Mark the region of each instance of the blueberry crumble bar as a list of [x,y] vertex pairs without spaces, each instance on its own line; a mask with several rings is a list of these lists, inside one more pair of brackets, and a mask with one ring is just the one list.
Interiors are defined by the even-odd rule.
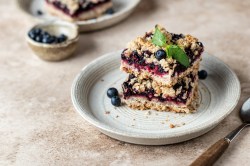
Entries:
[[203,44],[194,37],[190,35],[187,35],[170,33],[163,28],[158,25],[159,30],[165,35],[167,39],[166,44],[171,45],[177,45],[185,52],[189,59],[190,65],[188,68],[179,63],[176,59],[172,58],[166,58],[163,52],[162,58],[159,56],[165,47],[158,46],[153,43],[152,40],[155,30],[149,31],[145,35],[141,37],[137,37],[136,39],[129,43],[127,47],[123,52],[121,56],[121,70],[122,70],[128,73],[132,73],[141,78],[151,78],[163,85],[171,86],[176,83],[178,79],[184,77],[188,74],[194,70],[198,70],[201,59],[201,55],[204,49]]
[[177,112],[186,112],[184,113],[194,112],[196,107],[198,97],[197,94],[198,81],[197,71],[191,73],[185,77],[179,80],[176,84],[171,87],[159,85],[158,83],[151,79],[140,79],[131,73],[128,78],[122,85],[124,100],[125,103],[132,108],[142,110],[149,109],[153,109],[159,111],[165,111],[166,109]]
[[45,0],[47,9],[50,13],[59,17],[65,20],[72,21],[77,21],[86,20],[99,17],[112,7],[113,5],[111,0]]
[[148,32],[142,37],[138,37],[128,44],[127,48],[122,51],[121,58],[121,64],[120,69],[129,74],[128,78],[122,85],[124,102],[131,108],[140,110],[151,109],[159,111],[170,111],[188,113],[195,112],[198,106],[198,72],[201,59],[201,55],[204,50],[203,44],[196,38],[190,35],[177,34],[171,33],[159,25],[156,25],[155,29]]

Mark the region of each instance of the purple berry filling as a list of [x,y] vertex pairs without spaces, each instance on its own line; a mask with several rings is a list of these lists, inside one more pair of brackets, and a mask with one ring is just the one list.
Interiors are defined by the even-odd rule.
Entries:
[[[129,77],[128,81],[124,82],[122,86],[123,88],[123,94],[125,99],[127,99],[134,96],[137,97],[143,97],[147,98],[147,100],[151,101],[152,99],[156,99],[159,101],[164,102],[168,101],[169,102],[173,102],[177,104],[181,103],[184,104],[186,103],[193,89],[193,88],[190,83],[195,81],[195,77],[193,74],[189,74],[187,77],[191,78],[192,81],[190,82],[188,86],[185,85],[187,84],[183,81],[182,81],[178,83],[173,86],[174,90],[176,90],[180,87],[182,86],[182,89],[180,93],[175,97],[169,97],[163,98],[161,93],[160,97],[159,95],[158,97],[154,96],[155,92],[154,89],[147,89],[143,92],[139,92],[133,89],[133,85],[129,83],[131,79],[135,78],[135,76],[131,74]],[[184,100],[183,97],[187,91],[187,96]],[[186,88],[187,86],[189,88]]]
[[126,48],[121,55],[122,60],[130,65],[132,65],[139,70],[143,70],[141,69],[147,70],[152,73],[158,75],[163,75],[168,73],[162,69],[164,68],[160,65],[155,65],[154,63],[150,63],[150,64],[145,62],[145,58],[148,58],[152,53],[148,51],[144,51],[141,56],[139,53],[138,55],[137,51],[133,51],[129,58],[128,58],[124,55],[124,51],[126,51]]
[[66,5],[62,4],[60,1],[56,1],[52,2],[52,3],[47,0],[46,1],[46,2],[52,5],[56,8],[62,11],[66,14],[71,16],[72,17],[76,17],[82,13],[83,12],[91,10],[96,7],[103,4],[112,1],[110,0],[104,0],[97,2],[99,3],[94,3],[90,2],[84,7],[82,7],[81,2],[78,9],[72,14],[70,14],[70,12]]
[[[151,54],[153,54],[149,51],[148,50],[143,52],[141,55],[136,52],[138,51],[133,51],[129,57],[126,57],[124,53],[127,49],[125,49],[122,53],[121,55],[121,59],[128,64],[133,66],[140,71],[141,70],[146,70],[150,72],[154,75],[158,75],[161,76],[167,74],[168,74],[168,72],[164,70],[162,66],[161,65],[157,65],[153,63],[146,63],[145,59],[150,57]],[[185,51],[187,55],[190,59],[191,61],[190,63],[192,67],[192,65],[199,57],[200,59],[201,53],[204,51],[202,50],[200,51],[198,56],[195,56],[193,52],[192,52],[190,48],[187,49],[185,49]],[[171,75],[172,77],[176,75],[176,74],[178,75],[186,70],[187,68],[179,63],[180,62],[177,62],[173,74]]]

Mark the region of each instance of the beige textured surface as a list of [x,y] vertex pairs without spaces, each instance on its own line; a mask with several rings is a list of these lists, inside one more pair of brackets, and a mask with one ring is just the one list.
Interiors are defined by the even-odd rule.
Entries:
[[[132,145],[114,140],[102,134],[81,118],[74,110],[70,100],[70,87],[73,79],[83,66],[104,53],[123,48],[129,40],[149,29],[158,22],[170,30],[176,32],[191,33],[205,43],[206,51],[216,55],[233,68],[239,77],[242,87],[242,94],[240,103],[250,95],[250,54],[249,40],[250,36],[250,23],[249,19],[250,11],[250,1],[236,1],[232,0],[204,1],[200,0],[194,1],[185,0],[181,1],[143,0],[136,12],[129,18],[120,24],[108,29],[93,33],[83,34],[80,39],[81,44],[75,57],[59,63],[51,63],[42,61],[35,56],[28,47],[24,39],[26,31],[35,23],[15,8],[14,1],[6,1],[0,0],[0,7],[0,84],[0,165],[125,165],[186,165],[190,163],[209,146],[240,124],[237,109],[216,128],[204,136],[182,143],[174,145],[153,147]],[[240,135],[221,158],[216,165],[248,165],[250,158],[250,132],[249,127]]]

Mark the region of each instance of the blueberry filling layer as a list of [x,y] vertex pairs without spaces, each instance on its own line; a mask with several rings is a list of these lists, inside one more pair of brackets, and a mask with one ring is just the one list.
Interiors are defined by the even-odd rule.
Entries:
[[[135,78],[135,76],[131,74],[130,73],[128,80],[122,84],[124,98],[127,99],[134,96],[135,97],[144,97],[148,99],[146,100],[152,101],[150,100],[155,99],[161,102],[167,102],[165,101],[172,102],[173,102],[177,104],[185,104],[189,98],[191,93],[193,89],[191,83],[195,81],[196,77],[192,74],[190,74],[186,77],[191,78],[191,80],[188,84],[188,85],[183,81],[181,81],[174,85],[173,88],[175,91],[181,87],[182,87],[181,91],[177,96],[173,97],[163,97],[161,93],[159,96],[155,96],[155,91],[153,88],[147,89],[149,88],[145,88],[145,91],[141,92],[135,89],[133,89],[133,85],[138,82],[136,81],[132,83],[131,84],[131,79]],[[186,94],[186,97],[183,96]]]
[[79,7],[72,15],[70,12],[68,8],[65,4],[63,4],[59,1],[55,1],[51,2],[48,0],[46,0],[46,2],[52,5],[56,8],[62,11],[66,14],[71,16],[72,17],[76,17],[83,12],[91,10],[94,8],[103,4],[112,1],[110,0],[104,0],[97,2],[99,3],[88,2],[88,4],[84,5],[84,8],[82,4],[86,2],[85,1],[79,2]]
[[144,51],[140,56],[137,51],[133,51],[129,57],[126,57],[124,53],[125,50],[126,52],[126,48],[121,55],[121,58],[122,60],[130,65],[132,65],[139,70],[143,69],[152,72],[154,74],[159,75],[163,75],[169,73],[165,71],[161,65],[157,65],[153,63],[146,63],[145,59],[150,57],[151,54],[153,54],[149,51]]
[[[150,57],[151,56],[155,56],[149,51],[143,51],[142,54],[138,54],[138,52],[137,51],[133,51],[130,56],[125,56],[124,52],[128,49],[126,49],[122,52],[121,57],[121,59],[128,64],[133,66],[140,71],[141,69],[146,70],[150,72],[155,75],[163,75],[168,74],[168,71],[165,71],[163,67],[159,64],[151,63],[146,63],[146,60],[144,60]],[[200,51],[198,56],[195,56],[191,49],[189,48],[190,49],[185,49],[185,51],[187,55],[190,59],[190,64],[192,65],[198,59],[199,59],[203,50]],[[180,62],[176,62],[176,66],[175,66],[173,74],[171,75],[172,77],[185,71],[187,68],[179,63]],[[169,64],[169,68],[172,69],[174,65],[175,64]]]

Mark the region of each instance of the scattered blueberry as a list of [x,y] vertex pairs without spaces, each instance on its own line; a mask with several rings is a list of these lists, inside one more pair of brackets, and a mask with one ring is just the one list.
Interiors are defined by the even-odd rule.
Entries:
[[114,10],[115,9],[111,8],[107,10],[106,13],[107,14],[114,14]]
[[121,99],[117,96],[115,96],[111,98],[111,104],[115,106],[120,106],[121,104]]
[[61,43],[66,41],[68,37],[66,35],[62,34],[58,37],[52,35],[47,32],[42,30],[43,29],[38,28],[35,28],[31,29],[28,33],[28,35],[29,37],[37,42],[48,44],[52,44]]
[[43,15],[43,12],[41,10],[37,10],[37,15]]
[[166,57],[166,52],[164,50],[160,49],[161,50],[158,50],[155,54],[156,59],[160,61],[161,59],[165,59]]
[[206,79],[206,78],[208,75],[208,73],[204,70],[202,70],[198,72],[199,79]]
[[118,96],[118,92],[116,88],[109,88],[107,91],[107,96],[110,98],[117,96]]

